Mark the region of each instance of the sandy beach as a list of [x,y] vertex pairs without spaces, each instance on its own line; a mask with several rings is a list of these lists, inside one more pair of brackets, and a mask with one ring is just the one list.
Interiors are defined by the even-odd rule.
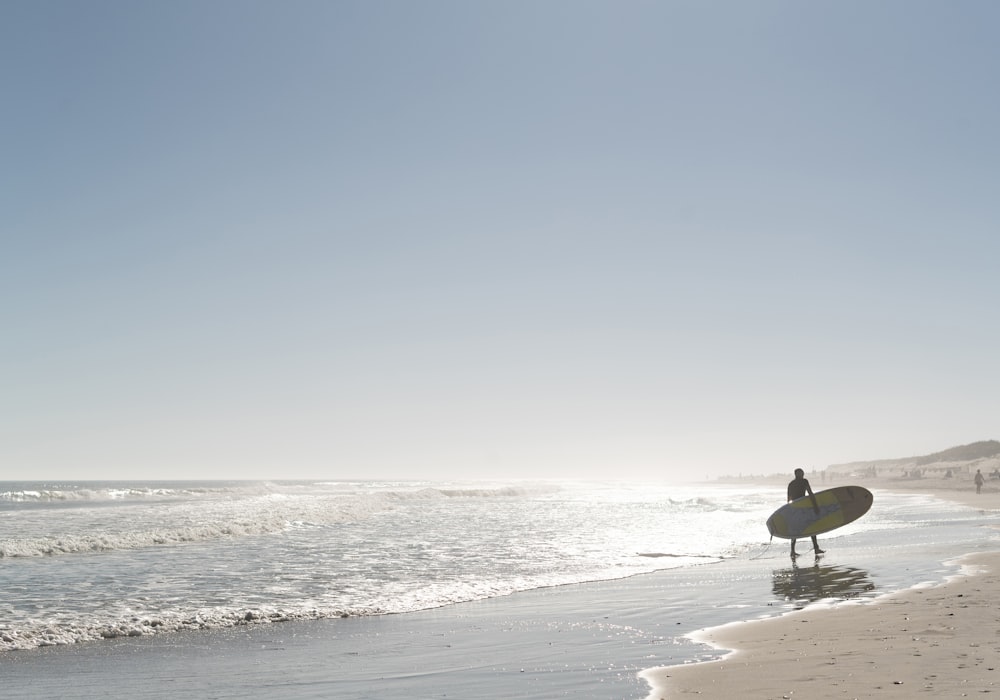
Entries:
[[[831,608],[812,607],[776,618],[742,622],[699,631],[692,637],[731,652],[719,661],[653,669],[643,674],[653,688],[648,700],[673,700],[680,697],[775,699],[911,698],[919,695],[938,698],[957,698],[1000,691],[1000,592],[1000,551],[965,557],[962,561],[965,574],[936,587],[913,589],[863,604],[844,604]],[[979,495],[966,480],[940,480],[865,482],[866,486],[897,491],[914,490],[986,510],[1000,510],[1000,486],[991,480]]]

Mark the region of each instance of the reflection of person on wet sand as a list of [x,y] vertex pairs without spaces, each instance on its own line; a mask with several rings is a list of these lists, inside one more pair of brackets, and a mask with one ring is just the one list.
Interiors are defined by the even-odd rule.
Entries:
[[823,566],[818,563],[801,567],[794,560],[791,568],[773,571],[772,588],[774,595],[793,603],[800,607],[808,603],[834,598],[845,600],[862,597],[872,593],[876,589],[867,571],[851,567],[839,566]]
[[[794,471],[795,479],[789,483],[787,491],[787,499],[789,503],[808,494],[812,499],[813,506],[817,516],[820,511],[814,494],[808,481],[805,477],[803,469],[797,469]],[[811,536],[815,554],[821,554],[824,552],[819,547],[816,536]],[[796,538],[791,538],[791,555],[793,558],[798,556],[795,550]]]

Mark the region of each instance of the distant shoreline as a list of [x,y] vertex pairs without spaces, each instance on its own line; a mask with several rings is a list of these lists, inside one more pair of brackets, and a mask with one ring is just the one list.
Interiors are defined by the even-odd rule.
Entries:
[[[827,474],[826,479],[822,480],[807,473],[814,491],[845,485],[859,485],[871,490],[880,489],[896,492],[917,492],[956,502],[961,504],[986,510],[1000,510],[1000,480],[988,478],[988,471],[983,470],[986,480],[982,488],[982,493],[978,495],[970,473],[961,473],[950,478],[935,476],[920,478],[854,476],[843,474]],[[792,479],[792,475],[781,477],[775,476],[719,479],[708,483],[713,485],[736,486],[744,485],[757,486],[784,487]]]

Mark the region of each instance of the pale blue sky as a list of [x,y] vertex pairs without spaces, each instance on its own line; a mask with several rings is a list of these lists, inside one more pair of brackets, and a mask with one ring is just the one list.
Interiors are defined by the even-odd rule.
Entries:
[[908,456],[999,436],[1000,374],[997,370],[1000,230],[999,4],[988,1],[477,2],[9,1],[0,4],[0,228],[0,466],[2,478],[379,477],[689,476],[786,471],[860,459]]

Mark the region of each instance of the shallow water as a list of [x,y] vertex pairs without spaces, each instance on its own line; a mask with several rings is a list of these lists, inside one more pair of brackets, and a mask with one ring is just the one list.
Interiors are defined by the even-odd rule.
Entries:
[[[498,697],[491,683],[502,677],[506,697],[644,697],[644,685],[634,674],[644,667],[703,659],[715,653],[684,638],[700,627],[779,613],[803,605],[871,597],[924,582],[937,582],[956,569],[945,563],[960,553],[995,547],[994,516],[919,495],[875,492],[875,506],[863,520],[821,539],[828,555],[789,560],[786,540],[769,543],[762,522],[783,496],[776,489],[684,488],[627,484],[352,484],[238,484],[137,488],[92,488],[88,498],[6,501],[4,520],[21,518],[19,536],[0,544],[9,555],[0,561],[5,627],[12,647],[87,640],[104,635],[115,639],[0,656],[10,692],[66,682],[46,670],[98,659],[108,670],[139,655],[163,673],[199,666],[210,676],[221,673],[246,697],[305,697],[295,676],[309,676],[324,693],[335,687],[337,697],[432,697],[447,688],[452,697]],[[169,683],[171,697],[203,697],[207,682],[181,675]],[[12,557],[49,540],[106,543],[107,549],[66,548]],[[150,533],[195,532],[189,539],[145,545]],[[193,649],[228,658],[225,673]],[[81,686],[57,692],[68,697],[93,697]],[[267,619],[301,620],[275,625]]]
[[[661,484],[580,483],[490,484],[369,483],[137,483],[3,484],[0,580],[5,594],[0,607],[4,620],[0,645],[16,648],[182,629],[231,626],[258,619],[307,619],[408,612],[550,586],[603,580],[757,555],[766,539],[761,523],[780,499],[777,490],[666,486]],[[969,510],[949,509],[924,497],[886,495],[864,520],[838,532],[859,556],[891,549],[894,556],[970,539],[965,530],[976,523]]]
[[[453,484],[359,482],[277,483],[0,483],[0,544],[4,626],[0,646],[16,648],[182,629],[230,626],[254,619],[312,619],[413,611],[549,586],[615,578],[733,556],[752,543],[742,532],[773,500],[770,494],[719,489],[704,497],[700,491],[657,485],[609,484]],[[696,543],[687,534],[694,527],[701,533]],[[636,557],[637,552],[671,556]]]

